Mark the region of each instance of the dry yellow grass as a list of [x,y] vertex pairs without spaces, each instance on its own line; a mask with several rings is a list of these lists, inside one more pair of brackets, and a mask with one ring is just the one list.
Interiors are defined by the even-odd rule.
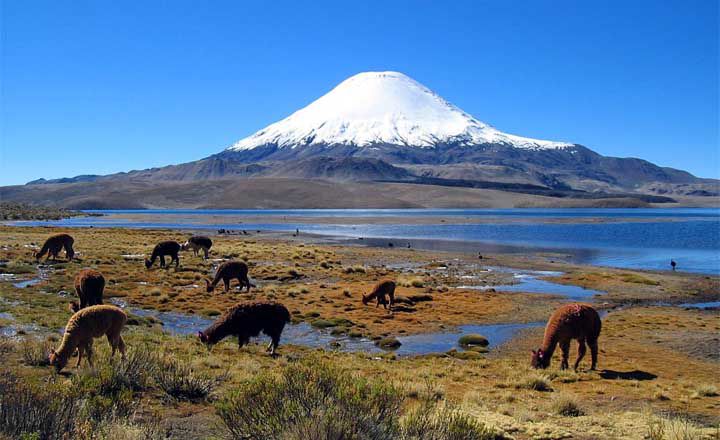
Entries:
[[[708,438],[720,421],[717,344],[720,321],[719,313],[663,307],[639,307],[613,311],[604,319],[600,345],[599,371],[558,371],[558,357],[547,371],[529,370],[529,349],[539,346],[543,329],[529,331],[505,347],[474,359],[447,357],[401,358],[321,351],[282,345],[280,358],[270,358],[254,343],[240,351],[233,341],[225,341],[209,351],[194,339],[162,335],[158,326],[146,321],[128,327],[126,341],[129,347],[147,346],[162,354],[171,354],[203,374],[225,378],[215,392],[222,395],[262,371],[273,371],[299,358],[315,356],[364,376],[378,378],[403,385],[410,402],[431,384],[437,397],[460,405],[464,411],[517,439],[604,438],[644,438],[661,430],[666,438],[684,430]],[[309,321],[347,319],[353,323],[347,330],[377,336],[429,331],[468,322],[500,322],[544,319],[560,301],[537,295],[485,293],[451,287],[461,283],[451,270],[437,270],[457,256],[423,252],[307,244],[260,237],[217,237],[210,257],[244,259],[250,263],[250,276],[261,286],[248,293],[205,293],[203,278],[212,274],[213,262],[182,253],[180,270],[145,270],[141,255],[149,253],[155,243],[164,239],[182,240],[187,234],[165,231],[83,229],[72,231],[81,262],[55,264],[47,280],[28,288],[13,288],[9,282],[2,282],[0,310],[10,312],[20,323],[35,324],[53,331],[63,326],[69,315],[65,305],[73,298],[72,277],[79,268],[88,266],[100,269],[108,281],[106,296],[118,297],[138,306],[212,316],[241,299],[271,298],[285,303],[295,316]],[[659,295],[668,288],[675,297],[693,297],[703,286],[718,282],[715,278],[646,274],[640,276],[662,281],[658,284],[630,282],[608,275],[596,276],[597,269],[575,267],[564,283],[587,277],[590,287],[616,292],[627,287],[627,295]],[[209,402],[180,402],[169,406],[157,392],[139,391],[135,397],[140,414],[158,413],[166,423],[184,427],[197,436],[212,435],[202,429],[217,422]],[[424,287],[398,287],[398,295],[431,294],[434,300],[414,303],[414,312],[392,314],[360,303],[360,293],[368,291],[377,278],[421,278]],[[0,227],[0,258],[20,267],[33,264],[30,245],[40,243],[51,229]],[[27,353],[5,342],[2,347],[6,367],[30,382],[69,381],[71,377],[89,373],[70,368],[70,378],[55,375],[37,359],[37,353]],[[532,260],[489,256],[492,263],[534,268]],[[395,263],[414,264],[418,275],[383,266]],[[584,414],[573,413],[557,396],[567,396]],[[694,420],[691,424],[662,414],[684,414]],[[108,344],[96,344],[101,359]],[[366,270],[346,272],[345,268],[358,266]],[[487,282],[501,283],[500,279],[486,278]],[[453,264],[471,264],[467,259]],[[138,429],[130,426],[129,435]]]

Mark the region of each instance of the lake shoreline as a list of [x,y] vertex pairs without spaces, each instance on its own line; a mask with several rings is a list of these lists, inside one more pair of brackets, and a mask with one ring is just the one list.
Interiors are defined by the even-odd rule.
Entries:
[[523,254],[528,252],[545,254],[550,257],[580,264],[648,270],[670,270],[670,259],[677,261],[679,270],[716,275],[720,274],[720,211],[691,209],[599,210],[554,210],[308,210],[228,211],[198,210],[182,211],[164,210],[143,212],[129,211],[111,211],[93,212],[104,216],[74,218],[58,221],[12,222],[16,226],[43,226],[100,228],[165,229],[209,234],[253,236],[262,235],[291,240],[302,239],[310,242],[381,247],[402,247],[435,251],[459,252],[479,255],[491,253]]

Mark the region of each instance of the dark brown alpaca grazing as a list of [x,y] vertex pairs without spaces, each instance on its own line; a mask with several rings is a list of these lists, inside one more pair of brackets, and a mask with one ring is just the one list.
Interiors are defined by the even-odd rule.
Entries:
[[199,250],[202,250],[204,254],[204,259],[208,259],[209,255],[209,250],[212,246],[212,241],[209,237],[203,236],[193,236],[186,241],[182,246],[182,250],[192,249],[196,257]]
[[223,281],[226,293],[230,288],[230,284],[231,280],[236,279],[240,282],[240,291],[243,287],[247,287],[247,292],[249,292],[251,287],[256,287],[250,281],[248,277],[248,267],[245,262],[229,261],[221,264],[218,268],[215,276],[212,282],[206,279],[205,281],[207,285],[207,292],[212,292],[221,279]]
[[362,296],[362,301],[365,306],[373,299],[377,299],[376,309],[381,303],[386,310],[388,302],[385,296],[389,296],[389,305],[391,310],[394,305],[394,293],[396,286],[396,282],[389,280],[382,280],[376,285],[371,293]]
[[238,336],[239,349],[249,342],[249,338],[258,336],[261,331],[270,337],[271,341],[267,348],[271,355],[274,355],[279,343],[280,337],[285,325],[290,322],[290,313],[284,305],[273,302],[244,302],[236,305],[227,310],[222,316],[203,332],[198,332],[198,337],[204,344],[213,345],[228,336]]
[[72,260],[75,253],[73,248],[74,240],[70,235],[62,233],[64,234],[59,234],[53,235],[47,238],[40,251],[34,254],[37,262],[47,253],[46,262],[51,256],[55,261],[63,248],[65,249],[66,257],[68,261]]
[[176,269],[179,265],[179,252],[181,248],[180,244],[174,241],[164,241],[157,244],[154,248],[150,260],[145,259],[145,265],[148,270],[159,256],[160,262],[160,267],[162,268],[166,267],[164,256],[171,256],[171,261],[175,261]]
[[601,331],[601,319],[596,310],[587,305],[574,303],[562,306],[555,311],[548,321],[545,331],[543,344],[540,349],[532,351],[531,365],[535,368],[547,368],[550,364],[556,345],[560,344],[562,355],[561,369],[568,369],[568,363],[570,344],[572,339],[578,340],[578,355],[574,367],[576,371],[586,352],[586,342],[591,348],[591,370],[595,370],[597,364],[598,346],[597,342]]
[[105,277],[99,272],[92,269],[82,269],[76,276],[74,281],[75,289],[80,301],[74,301],[70,303],[70,309],[73,313],[88,306],[99,305],[103,304],[103,295],[105,284]]

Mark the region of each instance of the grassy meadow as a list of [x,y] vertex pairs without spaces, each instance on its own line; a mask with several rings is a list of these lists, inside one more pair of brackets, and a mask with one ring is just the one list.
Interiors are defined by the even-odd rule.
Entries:
[[[485,255],[481,261],[476,256],[396,248],[388,249],[333,245],[257,233],[246,236],[212,236],[214,244],[207,262],[189,252],[181,252],[180,267],[146,269],[142,262],[159,240],[184,241],[190,234],[179,231],[87,228],[67,230],[75,239],[76,260],[37,265],[31,255],[56,228],[27,228],[0,226],[0,316],[0,370],[0,438],[42,439],[249,438],[298,439],[562,439],[567,438],[720,439],[720,311],[679,308],[671,304],[720,300],[719,278],[682,273],[638,271],[572,265],[553,255]],[[526,329],[509,342],[491,350],[457,350],[404,358],[389,350],[378,353],[346,352],[280,343],[279,356],[269,357],[262,346],[253,343],[240,349],[230,337],[209,351],[195,336],[169,335],[157,319],[131,314],[123,336],[128,347],[127,360],[111,359],[106,340],[95,341],[95,366],[76,366],[74,357],[60,375],[47,365],[48,349],[59,346],[61,331],[70,316],[67,305],[75,298],[72,279],[79,269],[92,266],[106,277],[105,302],[120,301],[132,307],[214,318],[239,301],[259,299],[282,302],[291,312],[294,322],[305,322],[324,332],[381,342],[401,336],[440,331],[464,324],[543,322],[564,299],[550,294],[511,293],[492,288],[513,283],[512,274],[485,270],[488,266],[558,271],[564,274],[546,278],[557,283],[581,286],[607,292],[594,300],[595,308],[610,312],[603,318],[598,371],[590,371],[587,357],[578,372],[559,370],[559,352],[548,370],[529,369],[530,350],[540,345],[543,328]],[[223,291],[222,282],[212,294],[204,286],[221,260],[246,260],[256,287],[249,292]],[[392,313],[360,300],[380,279],[397,280],[398,308]],[[40,281],[16,288],[15,283],[36,277],[40,269]],[[462,288],[470,278],[487,290]]]

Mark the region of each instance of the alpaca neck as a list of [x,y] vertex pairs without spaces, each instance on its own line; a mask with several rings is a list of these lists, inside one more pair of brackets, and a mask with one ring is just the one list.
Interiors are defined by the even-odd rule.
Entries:
[[225,319],[220,322],[217,322],[211,325],[204,333],[207,337],[210,342],[215,343],[220,341],[231,334],[230,326]]
[[542,347],[541,348],[543,352],[543,357],[547,360],[548,364],[550,359],[551,359],[558,342],[557,337],[553,334],[545,335]]
[[65,361],[67,361],[78,345],[76,338],[73,338],[71,332],[66,331],[63,338],[62,343],[56,352],[57,356]]

